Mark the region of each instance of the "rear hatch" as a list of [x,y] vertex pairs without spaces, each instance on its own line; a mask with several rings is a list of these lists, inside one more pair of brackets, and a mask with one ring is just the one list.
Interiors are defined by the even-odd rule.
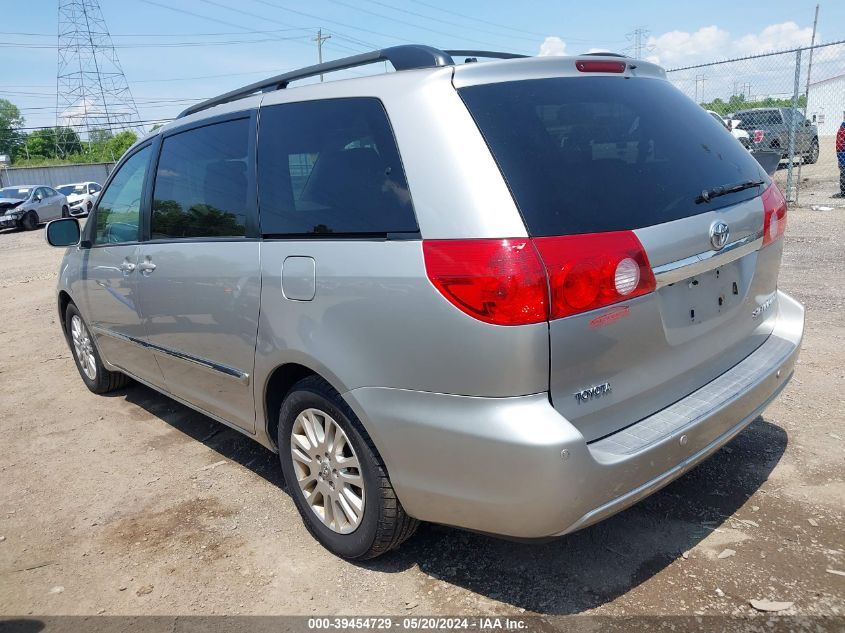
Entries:
[[[550,393],[554,407],[581,430],[588,441],[599,439],[670,405],[717,377],[756,349],[772,331],[782,241],[763,247],[764,199],[776,207],[783,200],[759,164],[713,118],[664,79],[632,76],[628,73],[616,75],[588,74],[460,86],[459,92],[485,138],[509,186],[530,235],[549,271],[552,299],[550,326]],[[567,277],[567,292],[580,290],[565,262],[575,257],[607,268],[606,253],[632,248],[631,256],[641,264],[639,292],[581,303],[555,312],[556,279]],[[739,185],[732,193],[718,188]]]

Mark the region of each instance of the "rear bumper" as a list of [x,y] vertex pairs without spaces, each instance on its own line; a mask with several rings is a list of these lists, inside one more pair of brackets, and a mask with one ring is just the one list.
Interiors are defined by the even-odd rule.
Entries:
[[708,384],[673,405],[614,434],[588,444],[578,430],[550,405],[547,393],[511,398],[481,398],[382,388],[359,388],[343,394],[363,422],[384,458],[395,489],[407,512],[418,519],[519,538],[540,538],[567,534],[603,519],[631,505],[677,478],[724,445],[760,414],[792,377],[803,333],[804,309],[796,301],[779,291],[777,324],[768,340],[750,356]]

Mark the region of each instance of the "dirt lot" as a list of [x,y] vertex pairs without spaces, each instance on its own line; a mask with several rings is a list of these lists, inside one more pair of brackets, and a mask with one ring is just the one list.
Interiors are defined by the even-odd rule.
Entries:
[[[360,566],[333,558],[308,535],[282,485],[276,456],[240,435],[142,386],[133,386],[110,397],[93,396],[84,388],[61,336],[54,305],[54,284],[61,252],[46,247],[42,233],[0,232],[0,428],[4,442],[0,462],[0,613],[5,614],[467,614],[725,614],[750,612],[749,599],[762,598],[795,602],[785,613],[845,615],[845,532],[843,528],[845,452],[845,207],[826,211],[794,209],[790,214],[781,286],[806,304],[808,324],[796,378],[764,416],[705,464],[637,506],[597,526],[545,545],[516,544],[443,527],[426,526],[396,553]],[[806,204],[833,204],[834,179],[819,177],[822,166],[805,166]]]

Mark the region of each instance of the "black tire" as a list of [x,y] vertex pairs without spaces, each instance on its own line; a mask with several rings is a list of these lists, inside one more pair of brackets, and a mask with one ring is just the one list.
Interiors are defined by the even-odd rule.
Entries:
[[[318,376],[311,376],[295,384],[286,397],[280,411],[277,440],[281,465],[287,487],[308,530],[324,547],[339,557],[352,560],[364,560],[373,558],[392,550],[413,535],[420,523],[405,512],[391,484],[384,464],[370,438],[354,413],[334,388]],[[331,416],[347,436],[359,460],[365,499],[363,515],[357,529],[347,534],[338,533],[326,526],[311,508],[298,484],[291,454],[291,433],[295,419],[303,411],[310,408],[318,409]]]
[[819,149],[819,143],[817,138],[814,138],[811,142],[810,150],[807,156],[806,160],[807,164],[815,164],[818,160],[820,152]]
[[[97,394],[104,394],[126,386],[130,380],[124,373],[110,371],[105,368],[91,336],[87,325],[76,307],[73,303],[69,303],[65,313],[65,327],[70,349],[81,378],[89,390]],[[96,373],[93,379],[87,375],[78,356],[73,340],[72,323],[74,316],[78,316],[85,331],[91,342],[91,350],[95,363]]]
[[62,205],[62,213],[61,218],[66,218],[70,216],[69,209],[66,205]]
[[93,206],[91,201],[89,200],[86,204],[86,210],[87,214],[90,214],[92,207]]
[[37,229],[40,221],[36,212],[31,210],[25,214],[21,220],[21,225],[23,229],[29,231]]

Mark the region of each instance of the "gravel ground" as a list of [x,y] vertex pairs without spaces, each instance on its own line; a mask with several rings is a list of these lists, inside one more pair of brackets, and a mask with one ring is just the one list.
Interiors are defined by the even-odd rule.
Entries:
[[[830,210],[794,209],[790,211],[781,287],[806,304],[807,326],[804,347],[794,380],[763,416],[707,462],[638,505],[594,527],[544,545],[518,544],[428,524],[397,552],[367,564],[351,564],[332,557],[308,535],[283,487],[276,456],[244,437],[144,387],[135,385],[106,398],[89,393],[81,382],[59,329],[54,303],[55,276],[62,252],[46,247],[42,233],[0,232],[0,427],[4,440],[0,460],[0,614],[533,614],[746,614],[752,598],[794,602],[785,614],[845,614],[845,541],[843,537],[845,417],[845,245],[845,207]],[[802,168],[803,204],[831,204],[835,186],[821,165]]]

